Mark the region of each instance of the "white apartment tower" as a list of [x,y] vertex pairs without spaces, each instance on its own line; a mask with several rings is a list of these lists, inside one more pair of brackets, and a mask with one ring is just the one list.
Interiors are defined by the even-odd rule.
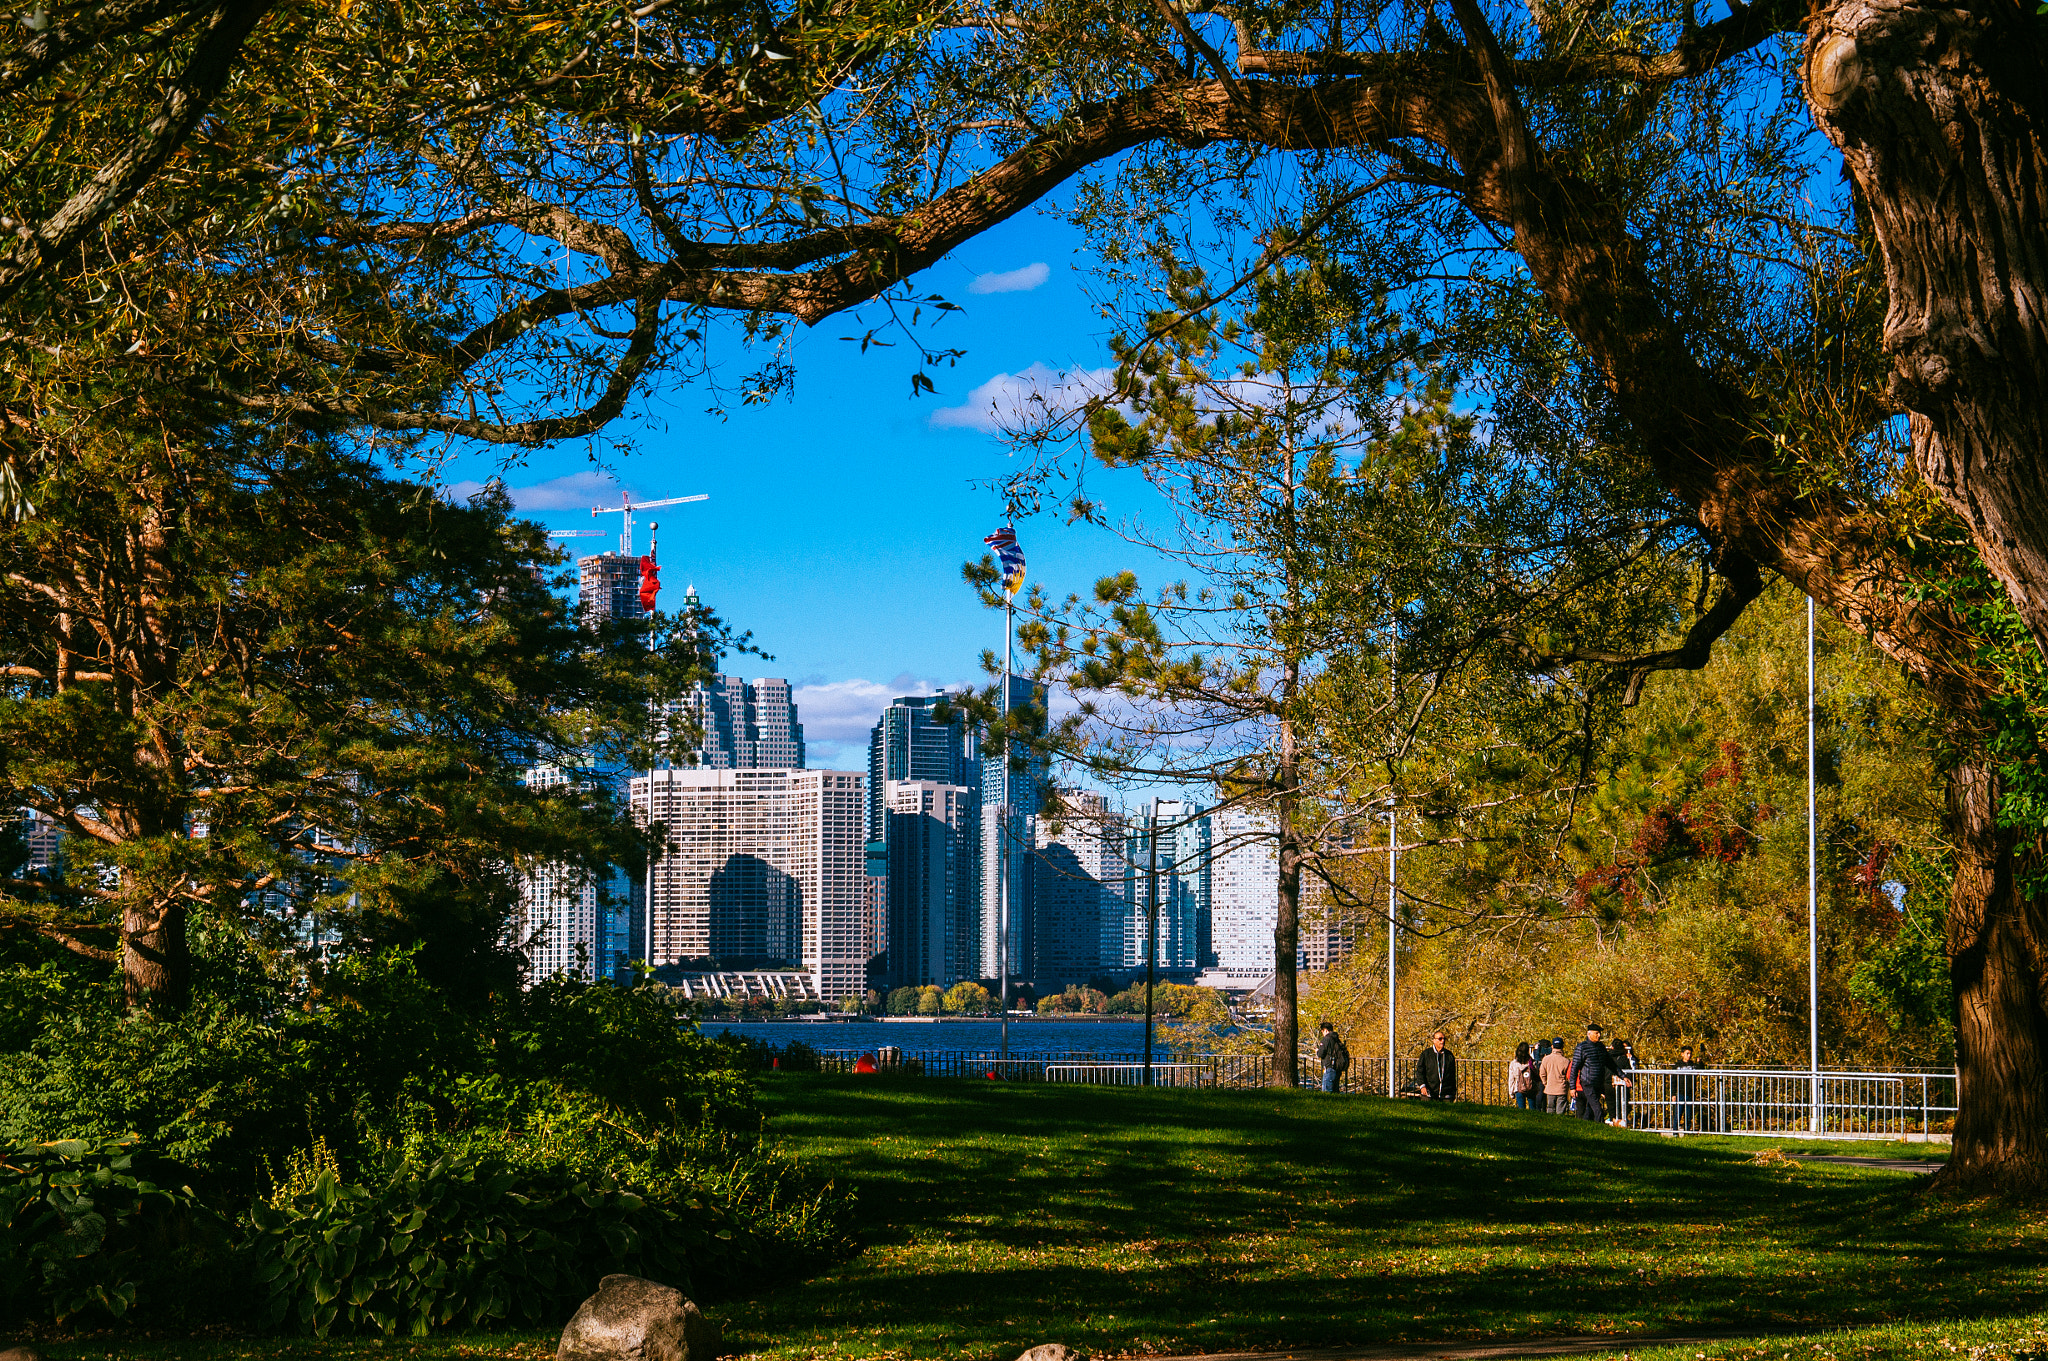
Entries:
[[1213,967],[1233,981],[1256,981],[1274,972],[1279,875],[1275,820],[1266,810],[1234,806],[1211,812],[1210,908]]
[[[615,870],[592,872],[554,861],[533,866],[521,876],[517,934],[529,961],[528,980],[536,981],[579,970],[594,979],[622,979],[637,951],[633,935],[638,916],[632,910],[636,887],[628,876]],[[543,788],[582,785],[598,777],[592,772],[571,772],[547,763],[527,771],[528,787]]]
[[667,840],[649,867],[644,893],[646,960],[655,967],[674,965],[711,970],[758,968],[801,970],[809,974],[818,996],[830,1002],[864,993],[867,957],[864,776],[850,772],[741,768],[652,771],[630,781],[631,808],[641,825],[664,824]]

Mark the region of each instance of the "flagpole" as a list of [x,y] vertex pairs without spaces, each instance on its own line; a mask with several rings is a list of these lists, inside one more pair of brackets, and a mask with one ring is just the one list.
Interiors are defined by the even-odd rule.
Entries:
[[1822,1096],[1820,1066],[1817,901],[1817,842],[1815,752],[1814,647],[1814,600],[1809,594],[1807,605],[1807,802],[1809,918],[1809,1047],[1811,1072],[1810,1127],[1813,1134],[1822,1133]]
[[1008,901],[1011,778],[1010,771],[1010,710],[1012,651],[1014,632],[1014,587],[1006,592],[1006,624],[1002,689],[1002,708],[1004,735],[1002,772],[1003,788],[999,813],[998,908],[999,1003],[1001,1019],[1001,1053],[1004,1060],[1009,1058],[1008,1031],[1009,1010]]

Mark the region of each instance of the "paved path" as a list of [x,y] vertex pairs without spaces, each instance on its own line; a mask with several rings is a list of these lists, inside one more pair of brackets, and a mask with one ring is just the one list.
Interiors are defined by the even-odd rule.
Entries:
[[1657,1347],[1710,1345],[1738,1338],[1753,1338],[1784,1330],[1765,1327],[1755,1329],[1699,1334],[1575,1335],[1547,1339],[1476,1343],[1432,1343],[1386,1344],[1365,1347],[1238,1353],[1214,1353],[1196,1357],[1147,1357],[1144,1361],[1490,1361],[1494,1359],[1590,1356]]
[[1817,1155],[1797,1156],[1796,1152],[1787,1155],[1797,1161],[1811,1161],[1868,1167],[1930,1175],[1945,1165],[1941,1161],[1837,1155]]

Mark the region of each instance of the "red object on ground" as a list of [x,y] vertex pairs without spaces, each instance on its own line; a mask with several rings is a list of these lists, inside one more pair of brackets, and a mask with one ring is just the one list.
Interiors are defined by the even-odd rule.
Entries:
[[996,1080],[998,1075],[995,1070],[989,1070],[986,1074],[986,1078],[990,1080]]
[[875,1056],[871,1053],[867,1053],[860,1056],[856,1063],[854,1070],[857,1073],[871,1073],[879,1071]]
[[779,1056],[771,1058],[771,1067],[778,1070],[780,1065]]

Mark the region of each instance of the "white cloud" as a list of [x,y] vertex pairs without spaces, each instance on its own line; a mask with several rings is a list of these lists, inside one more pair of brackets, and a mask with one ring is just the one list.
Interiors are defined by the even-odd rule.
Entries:
[[[616,501],[623,490],[632,490],[637,497],[642,494],[635,489],[622,487],[612,475],[598,470],[587,470],[533,484],[508,488],[515,508],[521,511],[586,510],[594,505]],[[442,491],[450,501],[461,502],[482,489],[485,484],[471,479],[447,485]]]
[[1036,262],[1014,270],[978,274],[967,289],[970,294],[982,295],[1033,291],[1046,283],[1049,277],[1049,266],[1044,262]]
[[891,701],[900,696],[934,694],[947,687],[927,679],[901,675],[887,682],[856,679],[798,686],[793,691],[807,742],[841,743],[857,740],[864,745],[874,723]]
[[1018,374],[999,373],[971,391],[962,405],[934,410],[928,421],[933,429],[966,429],[987,433],[1035,423],[1080,404],[1085,399],[1105,391],[1115,371],[1108,368],[1060,372],[1036,361]]

